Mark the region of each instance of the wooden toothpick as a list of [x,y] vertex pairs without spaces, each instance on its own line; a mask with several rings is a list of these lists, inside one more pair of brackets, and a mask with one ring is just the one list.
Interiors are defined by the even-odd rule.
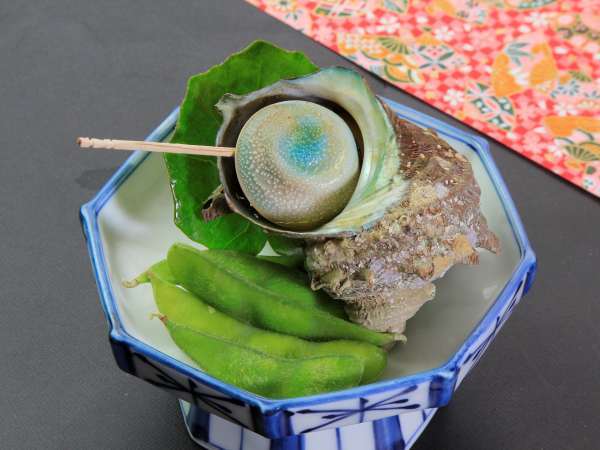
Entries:
[[78,137],[77,144],[82,148],[103,149],[126,150],[140,150],[153,152],[211,156],[232,157],[235,153],[235,148],[229,147],[204,146],[172,143],[167,143],[140,141],[121,140],[111,139],[102,139],[83,137]]

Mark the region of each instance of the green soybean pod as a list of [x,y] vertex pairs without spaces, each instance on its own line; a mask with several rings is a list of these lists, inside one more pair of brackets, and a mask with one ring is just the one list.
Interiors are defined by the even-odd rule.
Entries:
[[151,281],[151,275],[159,278],[169,283],[178,284],[174,277],[170,269],[166,260],[162,260],[153,265],[148,269],[139,275],[135,278],[131,280],[123,281],[122,285],[127,288],[133,288],[139,285],[139,284],[148,283]]
[[262,287],[259,283],[241,275],[236,269],[235,262],[220,258],[213,258],[210,251],[203,252],[182,244],[174,244],[169,251],[167,260],[172,273],[178,283],[217,309],[237,319],[262,328],[311,340],[324,340],[343,339],[358,340],[381,346],[391,344],[394,340],[394,335],[376,332],[334,316],[324,311],[300,306],[295,302]]
[[[216,250],[205,250],[218,264],[229,263],[232,270],[236,270],[240,274],[276,294],[285,296],[303,306],[320,309],[341,318],[348,318],[341,302],[331,298],[322,291],[313,291],[308,285],[307,275],[296,269],[291,268],[290,264],[295,264],[294,260],[298,256],[252,256],[238,251]],[[149,281],[146,271],[132,281],[124,282],[125,287],[134,287],[138,284]],[[164,271],[166,266],[157,263],[155,269]],[[174,282],[173,276],[169,274],[170,282]]]
[[293,360],[274,357],[245,347],[177,324],[164,315],[162,319],[176,345],[180,348],[207,373],[218,379],[259,395],[272,398],[286,398],[304,396],[343,389],[358,385],[362,376],[363,366],[356,358],[349,356],[327,356]]
[[377,380],[387,363],[387,354],[380,348],[374,345],[358,341],[340,340],[324,342],[311,342],[295,337],[259,329],[232,318],[220,312],[192,294],[168,281],[171,277],[165,261],[155,265],[148,270],[147,275],[152,284],[154,298],[159,311],[163,315],[168,317],[172,322],[202,333],[222,338],[248,348],[274,356],[289,359],[340,355],[353,356],[363,364],[364,368],[361,384],[369,383]]
[[302,269],[304,262],[304,255],[294,255],[290,256],[286,255],[257,255],[256,258],[260,260],[267,261],[284,266],[291,269]]
[[300,306],[320,309],[341,318],[347,318],[343,305],[340,301],[331,298],[322,291],[314,291],[310,288],[308,279],[306,274],[296,269],[292,269],[274,261],[287,258],[283,256],[262,256],[258,257],[244,253],[228,250],[212,249],[201,251],[182,244],[176,244],[186,248],[191,252],[201,252],[203,258],[210,260],[212,264],[219,266],[225,266],[238,276],[258,285],[276,295],[284,295],[288,300],[296,302]]

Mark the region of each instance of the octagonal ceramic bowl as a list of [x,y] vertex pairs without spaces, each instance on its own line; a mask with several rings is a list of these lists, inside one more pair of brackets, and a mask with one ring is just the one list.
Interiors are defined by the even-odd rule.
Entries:
[[[166,171],[161,156],[135,152],[92,200],[81,208],[81,219],[101,300],[110,327],[110,341],[117,364],[125,371],[171,392],[180,399],[185,422],[191,437],[205,447],[229,450],[288,449],[321,450],[380,450],[409,448],[439,407],[446,405],[469,371],[474,367],[532,282],[536,268],[535,257],[507,189],[490,155],[487,142],[404,106],[387,101],[398,115],[419,125],[434,129],[458,151],[470,160],[482,191],[481,206],[491,228],[501,239],[502,253],[496,256],[482,251],[479,266],[456,266],[438,283],[438,297],[424,306],[407,325],[408,344],[397,346],[390,354],[388,367],[379,382],[338,392],[285,400],[272,400],[258,396],[217,380],[200,370],[172,341],[160,321],[148,319],[156,311],[150,287],[146,285],[133,289],[124,289],[120,281],[132,278],[163,257],[172,243],[179,241],[191,243],[172,223],[173,208]],[[147,139],[159,141],[165,139],[173,129],[178,113],[175,109]]]

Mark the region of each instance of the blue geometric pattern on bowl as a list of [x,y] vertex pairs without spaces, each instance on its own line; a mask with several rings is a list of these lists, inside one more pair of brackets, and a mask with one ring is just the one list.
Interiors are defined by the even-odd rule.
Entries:
[[438,409],[419,410],[376,420],[338,428],[333,428],[274,439],[268,439],[246,428],[206,412],[180,399],[181,409],[189,435],[195,442],[210,450],[403,450],[409,450]]
[[[166,390],[215,417],[223,418],[231,423],[273,440],[304,433],[308,435],[367,422],[386,424],[385,418],[395,421],[398,415],[413,414],[417,411],[428,411],[446,405],[456,389],[470,370],[475,366],[518,302],[531,286],[536,271],[536,260],[510,195],[490,155],[487,142],[419,112],[385,99],[398,115],[412,122],[435,130],[439,135],[457,140],[470,147],[481,160],[501,201],[519,249],[520,260],[507,283],[486,313],[453,355],[446,363],[432,370],[337,392],[286,400],[271,400],[247,392],[225,383],[158,350],[128,333],[120,318],[107,267],[102,238],[98,224],[98,215],[106,203],[148,155],[142,152],[135,152],[90,202],[82,206],[80,216],[100,297],[110,329],[110,341],[117,364],[123,370]],[[161,141],[173,130],[179,112],[176,108],[150,135],[146,140]]]

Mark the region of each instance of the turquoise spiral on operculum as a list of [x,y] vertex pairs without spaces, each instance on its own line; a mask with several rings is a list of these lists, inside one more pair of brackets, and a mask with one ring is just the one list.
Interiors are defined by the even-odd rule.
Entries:
[[237,176],[243,191],[251,205],[264,217],[274,223],[291,230],[311,230],[327,222],[342,210],[352,195],[359,175],[359,158],[355,139],[350,129],[343,119],[332,111],[318,104],[306,101],[291,100],[269,105],[254,113],[242,128],[237,140],[235,159]]

